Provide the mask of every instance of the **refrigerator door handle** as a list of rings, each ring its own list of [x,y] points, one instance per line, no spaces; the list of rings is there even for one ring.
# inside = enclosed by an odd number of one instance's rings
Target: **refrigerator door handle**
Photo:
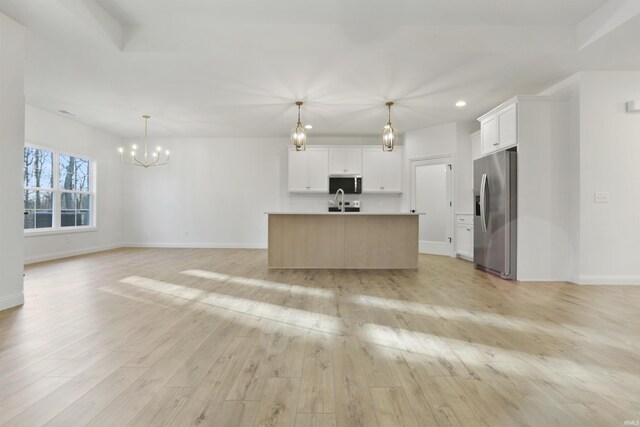
[[[480,188],[480,209],[481,223],[483,232],[487,232],[486,209],[486,194],[487,178],[487,174],[483,174],[482,176]]]

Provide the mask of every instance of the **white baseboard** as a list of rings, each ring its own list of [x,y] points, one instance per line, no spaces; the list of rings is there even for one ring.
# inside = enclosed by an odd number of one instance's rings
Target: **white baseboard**
[[[193,249],[191,248],[200,249],[267,249],[267,245],[258,243],[248,244],[222,243],[126,243],[121,245],[122,247],[141,248],[186,248]]]
[[[640,276],[630,276],[598,275],[580,275],[576,283],[582,285],[640,285]]]
[[[15,294],[0,298],[0,311],[2,311],[14,307],[24,304],[24,296],[23,291]]]
[[[58,259],[87,254],[109,250],[116,249],[124,246],[121,244],[113,244],[111,245],[106,245],[94,247],[77,249],[45,254],[33,256],[25,257],[24,261],[25,265],[35,263],[54,260]]]

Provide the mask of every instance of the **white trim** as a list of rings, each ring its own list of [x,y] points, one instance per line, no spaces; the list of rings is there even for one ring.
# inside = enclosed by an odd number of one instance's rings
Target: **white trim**
[[[635,285],[640,286],[640,276],[636,276],[622,275],[618,276],[614,275],[580,275],[577,280],[577,284],[584,285]]]
[[[165,243],[134,243],[131,242],[120,245],[123,247],[134,248],[187,248],[210,249],[267,249],[267,244],[256,243],[246,244],[224,243],[177,243],[173,242]]]
[[[67,234],[79,233],[88,232],[95,232],[99,231],[99,227],[83,226],[78,227],[69,227],[51,228],[29,229],[24,229],[24,237],[32,237],[52,235]]]
[[[24,296],[23,291],[15,294],[0,298],[0,311],[19,306],[24,304]]]
[[[54,260],[76,256],[89,254],[99,252],[115,249],[121,248],[124,246],[121,244],[113,244],[111,245],[107,245],[64,251],[51,253],[40,255],[25,257],[24,264],[26,265],[41,262]]]

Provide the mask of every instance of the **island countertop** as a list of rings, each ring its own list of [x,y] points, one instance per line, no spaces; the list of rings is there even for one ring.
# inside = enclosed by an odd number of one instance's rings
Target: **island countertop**
[[[300,212],[292,211],[266,211],[265,214],[270,215],[342,215],[355,216],[359,215],[374,216],[408,216],[425,215],[425,213],[399,212],[339,212],[317,211],[298,211]]]

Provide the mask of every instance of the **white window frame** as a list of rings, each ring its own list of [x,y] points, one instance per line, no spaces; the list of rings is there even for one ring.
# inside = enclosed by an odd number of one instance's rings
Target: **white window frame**
[[[30,148],[51,152],[53,156],[53,190],[47,189],[38,190],[30,187],[25,187],[23,182],[23,190],[48,191],[53,191],[53,214],[52,227],[48,228],[43,228],[23,229],[25,237],[48,235],[53,234],[62,234],[95,231],[98,231],[97,222],[97,203],[96,199],[97,191],[97,167],[95,159],[90,156],[79,154],[62,149],[58,149],[29,142],[25,142],[24,146]],[[64,190],[60,188],[59,178],[60,176],[60,155],[70,156],[79,158],[89,161],[89,191]],[[90,195],[90,224],[85,226],[73,226],[61,227],[61,198],[63,193],[86,194]]]

